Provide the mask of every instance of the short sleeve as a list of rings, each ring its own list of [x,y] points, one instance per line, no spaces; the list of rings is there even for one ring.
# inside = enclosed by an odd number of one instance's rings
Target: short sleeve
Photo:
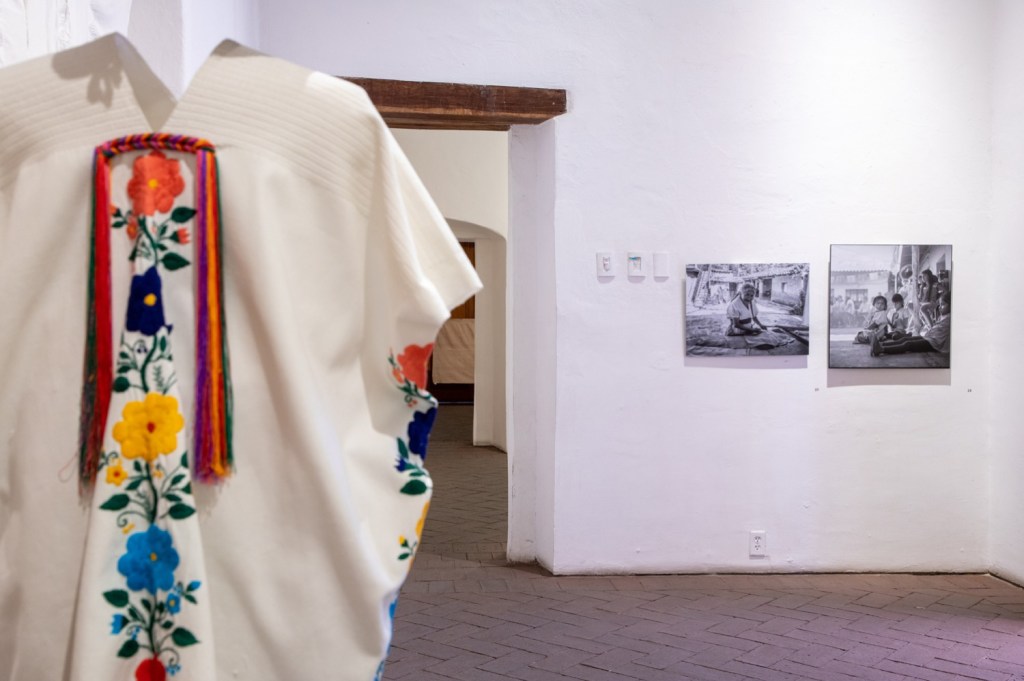
[[[449,316],[449,310],[463,302],[481,288],[480,280],[447,223],[382,120],[377,128],[377,144],[369,219],[366,261],[365,329],[361,353],[362,371],[375,429],[383,433],[405,433],[410,419],[410,408],[421,412],[426,386],[426,364],[438,331]]]

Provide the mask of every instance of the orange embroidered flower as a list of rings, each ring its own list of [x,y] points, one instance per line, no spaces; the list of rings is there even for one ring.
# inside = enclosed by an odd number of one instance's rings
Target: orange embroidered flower
[[[407,346],[401,355],[399,355],[398,360],[404,374],[409,380],[421,388],[425,388],[427,383],[427,363],[433,350],[433,342],[424,346],[412,345]]]
[[[135,215],[131,215],[127,220],[126,227],[126,234],[130,241],[134,242],[138,235],[138,230],[139,230],[137,217]]]
[[[188,244],[190,240],[190,236],[189,232],[187,228],[181,228],[176,231],[174,240],[183,245]]]
[[[165,213],[171,210],[175,198],[184,191],[185,184],[180,174],[178,160],[168,159],[161,151],[153,151],[147,155],[138,157],[134,162],[132,179],[128,182],[128,193],[132,200],[135,214],[152,215],[157,211]]]

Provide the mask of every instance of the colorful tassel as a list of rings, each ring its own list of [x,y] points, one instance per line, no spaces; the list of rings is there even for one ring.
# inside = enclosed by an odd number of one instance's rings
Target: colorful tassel
[[[196,215],[195,219],[196,287],[196,382],[194,440],[194,478],[207,483],[218,482],[230,474],[233,467],[232,438],[232,395],[225,324],[219,178],[214,146],[206,140],[163,133],[129,135],[108,142],[95,149],[87,336],[80,423],[79,472],[82,491],[91,487],[98,469],[113,383],[110,232],[111,222],[110,159],[121,153],[144,149],[177,151],[196,154]]]

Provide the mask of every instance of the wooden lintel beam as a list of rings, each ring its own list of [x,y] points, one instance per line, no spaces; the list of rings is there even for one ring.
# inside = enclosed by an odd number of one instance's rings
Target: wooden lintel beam
[[[345,78],[364,88],[387,123],[392,127],[438,129],[508,130],[511,125],[532,125],[542,123],[566,112],[566,90],[522,87],[389,80],[354,77]]]

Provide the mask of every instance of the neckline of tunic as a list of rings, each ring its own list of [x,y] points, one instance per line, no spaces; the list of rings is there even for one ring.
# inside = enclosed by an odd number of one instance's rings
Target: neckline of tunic
[[[174,132],[179,112],[192,100],[203,96],[204,84],[210,70],[214,68],[221,58],[239,46],[234,40],[223,40],[207,56],[180,96],[176,97],[127,38],[119,33],[112,33],[92,43],[106,55],[91,77],[101,80],[106,80],[118,98],[118,104],[131,110],[133,117],[137,118],[141,129],[153,132],[169,131]],[[101,67],[107,72],[98,72]]]

